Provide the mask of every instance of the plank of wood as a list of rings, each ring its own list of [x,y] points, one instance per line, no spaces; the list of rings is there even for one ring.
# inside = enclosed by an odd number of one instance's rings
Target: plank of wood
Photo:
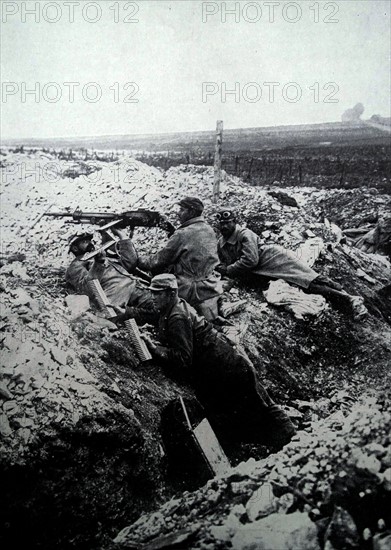
[[[204,418],[193,431],[194,435],[208,462],[212,470],[215,475],[223,475],[227,473],[230,468],[230,464],[208,420]]]

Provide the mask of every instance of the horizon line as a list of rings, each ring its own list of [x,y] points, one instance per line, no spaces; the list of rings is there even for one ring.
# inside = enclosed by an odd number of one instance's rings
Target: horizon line
[[[96,139],[122,137],[139,137],[160,136],[178,134],[202,133],[215,132],[215,128],[208,130],[186,130],[152,133],[116,134],[86,135],[56,136],[25,137],[1,137],[0,142],[1,144],[6,141],[25,140],[38,140],[85,139]],[[310,126],[340,124],[351,124],[364,123],[371,120],[369,119],[361,119],[353,121],[342,121],[322,122],[310,123],[288,124],[280,124],[272,126],[256,126],[246,127],[224,128],[225,131],[248,130],[291,127]],[[391,117],[380,117],[386,119]]]

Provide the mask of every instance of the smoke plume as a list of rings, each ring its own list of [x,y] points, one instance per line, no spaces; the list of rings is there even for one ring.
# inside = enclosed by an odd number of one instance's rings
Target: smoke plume
[[[361,116],[362,115],[364,111],[364,107],[362,103],[357,103],[353,108],[349,109],[346,110],[342,115],[342,122],[350,122],[359,121]]]

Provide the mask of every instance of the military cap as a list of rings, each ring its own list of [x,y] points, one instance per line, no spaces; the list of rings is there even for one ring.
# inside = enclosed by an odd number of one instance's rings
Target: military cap
[[[86,239],[92,240],[93,236],[93,234],[84,232],[82,233],[81,234],[80,232],[73,235],[68,238],[68,242],[69,252],[70,250],[72,245],[76,244],[77,242],[81,240]]]
[[[178,289],[178,284],[176,279],[174,275],[166,273],[162,273],[152,278],[151,283],[149,289],[152,291],[161,291],[173,289]]]
[[[178,204],[183,207],[186,208],[190,208],[200,212],[202,212],[204,208],[204,204],[203,203],[199,198],[195,197],[185,197],[179,201]]]

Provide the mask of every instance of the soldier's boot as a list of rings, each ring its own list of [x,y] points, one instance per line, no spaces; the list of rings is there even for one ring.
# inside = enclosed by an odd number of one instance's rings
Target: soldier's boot
[[[288,443],[296,432],[296,430],[288,415],[277,405],[273,403],[267,408],[267,437],[266,435],[267,445],[275,452],[279,450]]]

